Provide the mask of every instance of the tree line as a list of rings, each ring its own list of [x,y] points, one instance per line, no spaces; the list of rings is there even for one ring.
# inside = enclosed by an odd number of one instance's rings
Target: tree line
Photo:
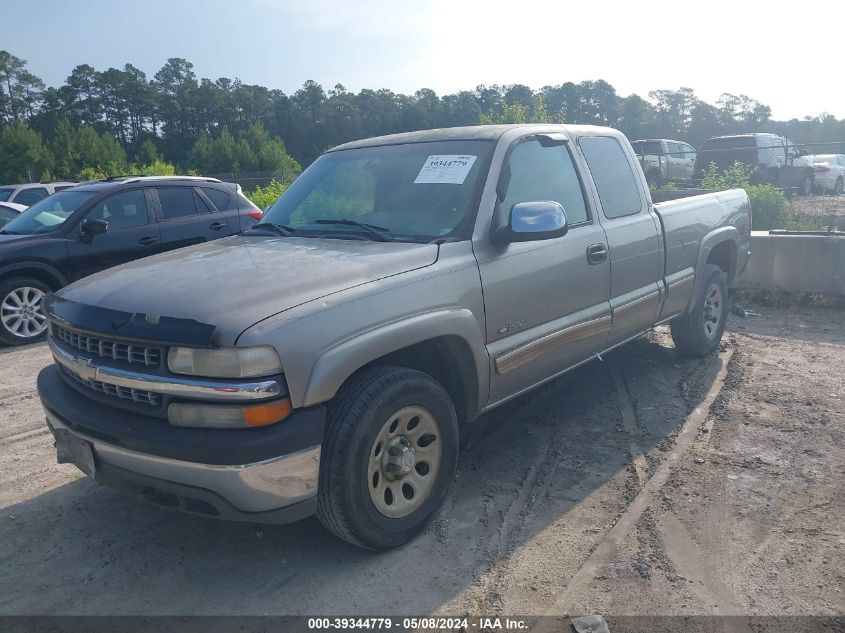
[[[350,92],[341,83],[328,90],[311,80],[291,94],[225,77],[198,79],[189,60],[171,57],[151,79],[132,64],[100,71],[88,64],[77,65],[60,87],[49,86],[27,69],[25,60],[0,50],[0,183],[26,180],[98,177],[123,173],[193,172],[205,174],[263,172],[287,182],[328,147],[358,138],[420,129],[497,122],[543,121],[607,125],[618,128],[630,138],[675,138],[697,146],[709,136],[736,132],[769,131],[787,135],[796,143],[845,141],[845,122],[827,114],[780,122],[771,120],[771,108],[745,95],[723,94],[715,104],[702,101],[691,88],[651,91],[645,98],[635,94],[622,97],[606,80],[561,83],[536,90],[524,85],[484,86],[440,96],[430,89],[420,89],[410,96],[384,89]]]

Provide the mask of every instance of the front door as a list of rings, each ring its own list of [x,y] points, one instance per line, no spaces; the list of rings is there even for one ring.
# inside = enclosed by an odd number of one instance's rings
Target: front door
[[[90,243],[83,242],[78,232],[72,232],[68,238],[69,267],[73,281],[101,270],[156,253],[159,237],[158,225],[153,221],[145,191],[139,188],[117,193],[103,200],[87,213],[80,223],[88,219],[104,219],[108,224],[106,233],[94,236]]]
[[[497,211],[507,213],[516,203],[534,201],[557,201],[564,207],[570,229],[567,234],[555,239],[516,243],[478,253],[485,308],[488,349],[491,359],[491,403],[504,399],[574,365],[603,347],[610,324],[609,296],[610,272],[605,233],[586,203],[586,198],[567,143],[528,137],[514,146],[508,160],[510,179]]]

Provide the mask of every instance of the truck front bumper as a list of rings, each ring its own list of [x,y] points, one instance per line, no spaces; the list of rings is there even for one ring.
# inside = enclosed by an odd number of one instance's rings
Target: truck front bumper
[[[139,494],[157,505],[213,518],[255,522],[287,523],[306,517],[315,511],[320,459],[320,444],[325,416],[324,408],[301,411],[272,427],[224,432],[200,429],[176,429],[155,418],[132,419],[133,415],[94,403],[69,387],[51,365],[39,374],[38,389],[46,414],[47,424],[56,439],[59,461],[73,463],[97,481],[122,491]],[[205,457],[201,461],[189,457],[192,443],[196,454]],[[275,454],[261,455],[261,448]],[[254,459],[237,461],[239,455]],[[217,446],[218,441],[229,447]]]

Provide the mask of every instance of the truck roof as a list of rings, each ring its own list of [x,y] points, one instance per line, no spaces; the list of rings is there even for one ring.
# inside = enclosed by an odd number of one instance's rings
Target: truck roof
[[[329,152],[368,147],[419,142],[447,141],[456,140],[497,140],[508,131],[518,128],[525,128],[529,133],[532,128],[547,132],[551,129],[558,129],[563,132],[582,131],[612,130],[612,128],[593,126],[553,124],[506,124],[504,125],[480,125],[423,130],[387,135],[358,140],[339,145],[329,150]]]

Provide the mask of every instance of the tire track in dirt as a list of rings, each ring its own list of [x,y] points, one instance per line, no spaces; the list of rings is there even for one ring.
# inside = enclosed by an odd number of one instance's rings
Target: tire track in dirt
[[[655,505],[655,501],[657,494],[666,482],[671,472],[672,465],[688,452],[696,436],[698,428],[706,419],[709,414],[710,408],[718,396],[724,383],[733,349],[729,348],[724,352],[719,354],[720,363],[708,367],[708,373],[715,373],[712,383],[703,400],[685,420],[677,436],[674,446],[666,459],[659,464],[654,473],[613,526],[571,578],[564,591],[553,600],[546,611],[546,616],[567,613],[576,592],[600,574],[607,561],[611,559],[624,540],[635,527],[646,509]]]

